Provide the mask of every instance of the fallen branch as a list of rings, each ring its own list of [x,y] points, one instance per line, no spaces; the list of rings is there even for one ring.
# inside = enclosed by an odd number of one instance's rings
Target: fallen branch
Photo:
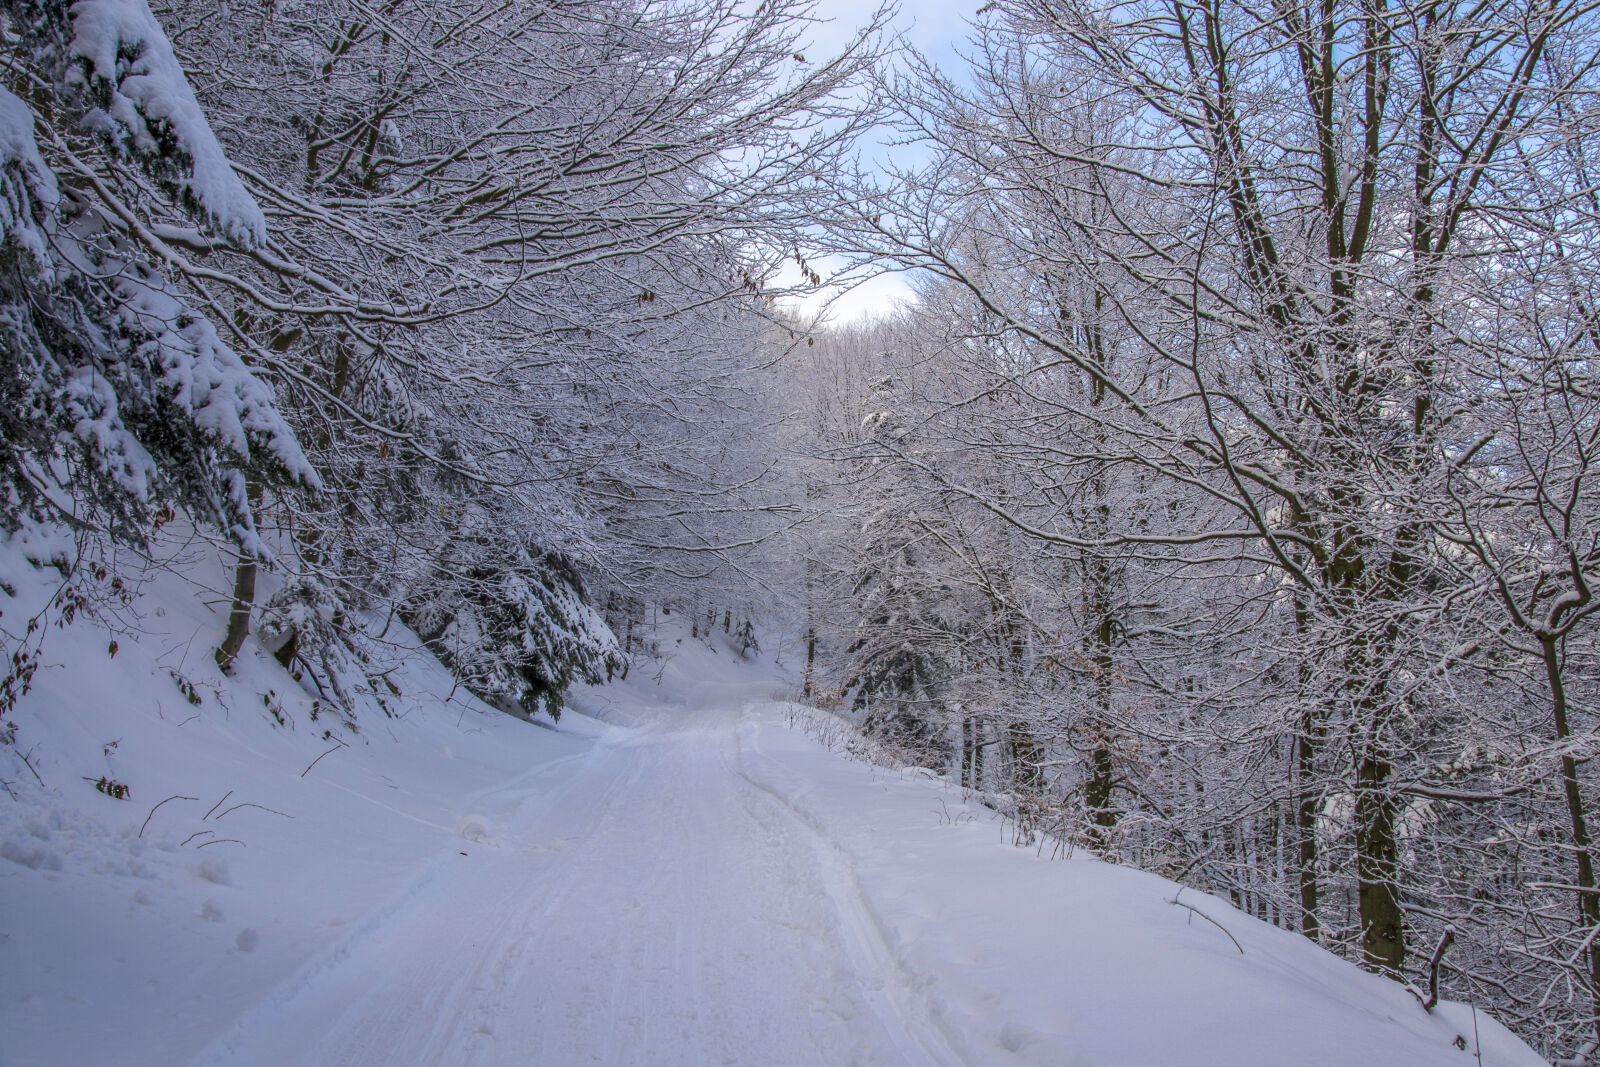
[[[302,772],[301,777],[305,777],[308,772],[323,758],[327,755],[344,747],[348,747],[345,743],[340,742],[314,759]]]
[[[159,802],[151,809],[143,823],[137,836],[141,838],[144,831],[147,827],[156,810],[165,804],[173,800],[180,800],[197,801],[199,798],[177,795],[173,795]]]
[[[243,803],[232,806],[217,816],[219,821],[228,814],[243,807],[254,807],[287,818],[293,819],[293,816],[287,814],[252,802],[243,802]]]
[[[33,766],[28,755],[23,753],[19,750],[15,750],[17,755],[42,787],[44,786],[43,780]]]
[[[1182,887],[1180,887],[1179,892],[1171,899],[1167,903],[1184,907],[1193,915],[1198,915],[1224,933],[1243,956],[1245,952],[1237,939],[1220,923],[1195,906],[1182,902],[1177,898],[1181,895]]]
[[[213,813],[226,801],[233,791],[230,788],[223,796],[203,817],[202,821],[208,820]]]

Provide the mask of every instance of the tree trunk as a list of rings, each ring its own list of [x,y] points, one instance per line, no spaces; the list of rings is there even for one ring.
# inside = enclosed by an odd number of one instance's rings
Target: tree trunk
[[[273,655],[286,670],[292,670],[292,665],[297,654],[301,635],[298,627],[291,631],[288,637]],[[246,632],[248,630],[248,616],[245,623]]]
[[[804,701],[812,698],[814,690],[814,666],[817,642],[815,627],[808,629],[806,637],[806,661],[801,696]]]
[[[1564,748],[1570,732],[1562,667],[1557,637],[1540,635],[1540,644],[1550,689],[1557,742],[1565,749],[1561,758],[1562,782],[1571,828],[1576,864],[1576,900],[1581,934],[1587,938],[1588,976],[1596,1020],[1596,1037],[1600,1040],[1600,938],[1595,935],[1600,926],[1600,895],[1597,896],[1591,836],[1583,810],[1575,757]]]
[[[1317,811],[1321,797],[1315,785],[1316,761],[1321,733],[1316,701],[1311,697],[1307,670],[1303,657],[1300,669],[1300,699],[1305,701],[1303,717],[1294,740],[1295,756],[1295,804],[1294,815],[1298,848],[1297,869],[1300,909],[1300,931],[1305,937],[1320,943],[1318,852],[1316,829]],[[1303,639],[1309,631],[1309,611],[1303,597],[1297,593],[1293,601],[1296,636]],[[1291,525],[1302,530],[1305,526],[1304,515],[1297,506],[1290,510]]]
[[[1110,839],[1110,832],[1116,828],[1117,815],[1112,806],[1111,801],[1114,785],[1114,766],[1110,750],[1103,742],[1097,742],[1090,755],[1090,773],[1085,783],[1085,802],[1089,812],[1092,836],[1097,847],[1108,847]]]
[[[1024,723],[1014,723],[1007,729],[1014,769],[1019,790],[1026,795],[1035,796],[1042,794],[1044,785],[1043,754],[1040,744]]]
[[[1298,843],[1298,872],[1300,907],[1300,932],[1312,941],[1320,941],[1320,924],[1318,914],[1319,889],[1317,868],[1318,854],[1316,831],[1318,797],[1313,784],[1315,772],[1315,710],[1308,706],[1298,735],[1295,739],[1297,788],[1295,818]]]
[[[1114,633],[1113,619],[1107,593],[1109,579],[1102,564],[1096,561],[1092,569],[1093,577],[1091,609],[1099,621],[1093,633],[1089,656],[1094,665],[1093,686],[1097,715],[1087,724],[1092,733],[1089,775],[1085,784],[1085,801],[1090,813],[1090,833],[1097,848],[1107,848],[1118,820],[1112,801],[1115,784],[1115,769],[1110,736],[1114,662],[1111,649]]]
[[[231,674],[237,656],[250,632],[250,622],[254,599],[258,565],[257,558],[241,552],[236,565],[232,603],[227,630],[223,641],[214,654],[215,661],[225,674]],[[261,481],[252,476],[247,480],[247,499],[252,512],[259,510],[262,493]]]
[[[1369,755],[1363,758],[1358,769],[1355,812],[1358,888],[1358,911],[1363,931],[1363,965],[1371,970],[1399,975],[1404,961],[1404,926],[1398,891],[1398,852],[1396,832],[1396,804],[1385,788],[1392,768],[1385,760]]]
[[[979,718],[974,718],[973,723],[973,789],[983,790],[984,784],[984,721]]]
[[[224,640],[215,652],[215,660],[225,674],[231,674],[234,663],[241,648],[250,631],[250,621],[254,598],[258,564],[254,557],[241,553],[235,572],[232,607]]]
[[[974,720],[969,716],[964,716],[961,723],[963,752],[962,785],[968,788],[978,789],[977,769],[979,756],[978,739]]]

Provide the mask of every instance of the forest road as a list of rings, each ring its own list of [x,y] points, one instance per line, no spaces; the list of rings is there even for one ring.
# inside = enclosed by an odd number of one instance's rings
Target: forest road
[[[751,719],[782,713],[732,690],[693,708],[662,715],[598,743],[587,755],[481,795],[481,810],[464,816],[459,837],[408,880],[406,888],[273,990],[195,1062],[226,1064],[722,1065],[960,1064],[909,977],[899,972],[870,918],[844,854],[752,772]]]

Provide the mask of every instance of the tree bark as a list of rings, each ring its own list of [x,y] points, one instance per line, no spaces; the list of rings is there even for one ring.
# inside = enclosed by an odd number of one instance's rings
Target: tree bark
[[[1042,795],[1044,786],[1043,755],[1040,743],[1029,728],[1024,723],[1014,723],[1009,726],[1007,733],[1018,786],[1022,793],[1032,796]]]
[[[250,632],[250,623],[254,600],[258,563],[254,556],[240,552],[235,571],[233,596],[228,625],[223,641],[214,654],[215,661],[225,674],[231,674],[237,656]],[[247,499],[252,512],[258,511],[262,495],[262,487],[258,478],[251,476],[247,482]]]
[[[232,606],[224,640],[215,652],[215,661],[225,674],[231,674],[237,656],[250,632],[250,622],[254,599],[258,564],[254,557],[241,552],[235,571]]]
[[[808,629],[806,637],[806,662],[801,696],[804,701],[812,698],[814,690],[814,666],[816,654],[817,639],[814,627]]]
[[[1363,930],[1363,966],[1398,977],[1404,961],[1404,924],[1398,889],[1398,851],[1396,829],[1396,804],[1385,788],[1392,768],[1384,759],[1369,755],[1363,758],[1358,768],[1355,812],[1358,888],[1358,911]]]
[[[1576,898],[1581,934],[1589,938],[1587,950],[1590,991],[1595,1010],[1597,1040],[1600,1040],[1600,938],[1593,935],[1600,926],[1600,894],[1597,895],[1591,836],[1583,810],[1576,760],[1564,744],[1571,734],[1558,638],[1550,635],[1540,635],[1540,644],[1550,690],[1557,742],[1564,746],[1561,761],[1563,790],[1570,820],[1576,865],[1577,891]]]
[[[1300,932],[1312,941],[1320,941],[1318,862],[1318,847],[1316,837],[1316,822],[1318,799],[1313,784],[1315,774],[1314,710],[1307,708],[1299,735],[1295,738],[1296,756],[1297,792],[1295,817],[1298,842],[1298,872],[1300,907]]]

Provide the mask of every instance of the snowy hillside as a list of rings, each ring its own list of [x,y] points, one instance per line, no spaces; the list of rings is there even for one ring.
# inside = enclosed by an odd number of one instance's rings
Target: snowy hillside
[[[1004,827],[939,779],[848,761],[792,723],[817,715],[773,699],[787,684],[777,667],[662,630],[663,660],[637,664],[627,681],[581,692],[558,726],[531,725],[480,705],[425,656],[400,656],[356,723],[312,715],[313,696],[249,644],[236,679],[224,679],[211,660],[226,604],[208,607],[202,590],[223,584],[222,571],[197,565],[186,581],[166,573],[134,605],[145,633],[111,638],[91,622],[50,634],[34,690],[16,710],[17,745],[39,777],[8,752],[0,815],[0,1064],[334,1063],[637,1064],[1386,1064],[1509,1067],[1543,1062],[1487,1015],[1453,1004],[1426,1015],[1409,993],[1213,899],[1131,869],[1011,847]],[[7,573],[22,602],[41,576]]]

